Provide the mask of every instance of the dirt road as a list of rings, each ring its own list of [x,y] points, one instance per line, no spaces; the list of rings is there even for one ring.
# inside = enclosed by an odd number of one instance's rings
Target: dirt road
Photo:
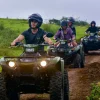
[[[100,81],[100,53],[98,52],[93,52],[91,53],[89,54],[91,55],[86,56],[85,68],[81,69],[70,69],[68,72],[69,76],[70,90],[70,100],[86,100],[86,96],[89,95],[91,88],[90,84],[94,82],[96,82]]]
[[[68,70],[69,79],[70,89],[70,100],[86,100],[86,96],[89,95],[91,89],[91,85],[90,85],[91,83],[100,81],[100,52],[94,52],[90,53],[90,54],[86,56],[85,68],[79,69],[78,68],[74,69],[73,68],[69,69]],[[38,99],[34,98],[34,95],[22,95],[21,98],[21,100],[50,100],[46,98],[44,99],[40,98],[42,99]]]

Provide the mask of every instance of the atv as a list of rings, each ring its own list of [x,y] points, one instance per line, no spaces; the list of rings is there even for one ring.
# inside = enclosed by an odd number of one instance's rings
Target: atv
[[[81,39],[82,45],[83,43],[84,51],[87,55],[88,53],[88,51],[99,50],[100,48],[100,35],[99,37],[98,33],[89,33],[89,35],[84,37],[84,38]]]
[[[69,90],[68,75],[67,71],[64,68],[64,59],[58,56],[52,56],[48,55],[47,51],[46,51],[49,46],[46,44],[27,44],[17,43],[17,46],[19,46],[23,47],[24,50],[22,54],[18,57],[3,57],[0,59],[0,63],[2,70],[1,74],[0,75],[0,100],[20,100],[20,94],[33,93],[37,94],[48,93],[50,94],[50,100],[69,100]],[[41,48],[42,46],[42,50]]]
[[[76,47],[72,47],[68,46],[69,41],[60,39],[58,40],[59,42],[59,46],[52,46],[50,47],[48,52],[50,56],[51,55],[59,56],[64,59],[66,65],[68,65],[73,64],[74,68],[83,68],[84,66],[85,59],[84,54],[83,48],[82,44],[78,44]]]

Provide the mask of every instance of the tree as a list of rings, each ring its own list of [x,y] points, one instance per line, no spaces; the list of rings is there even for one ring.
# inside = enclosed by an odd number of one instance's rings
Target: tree
[[[60,25],[60,20],[54,19],[50,19],[49,22],[51,24],[55,24]]]

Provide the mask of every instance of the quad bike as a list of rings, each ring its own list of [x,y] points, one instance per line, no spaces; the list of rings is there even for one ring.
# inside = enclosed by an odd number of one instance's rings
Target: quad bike
[[[99,37],[98,33],[89,33],[89,35],[84,37],[81,39],[81,43],[83,44],[84,50],[85,53],[88,54],[88,51],[99,50],[100,48],[100,35]]]
[[[50,95],[50,100],[69,100],[69,90],[68,75],[64,68],[64,59],[58,56],[49,56],[45,50],[48,45],[44,44],[25,44],[17,43],[17,45],[23,47],[24,51],[19,57],[4,57],[0,59],[0,66],[2,69],[2,71],[0,75],[0,100],[20,100],[20,94],[30,93],[34,93],[38,94],[43,93],[49,93]],[[42,46],[42,50],[41,48]]]
[[[50,47],[48,53],[49,51],[49,55],[52,55],[59,56],[64,59],[65,63],[65,64],[70,65],[68,64],[73,64],[74,68],[83,68],[84,66],[85,59],[84,54],[83,48],[82,44],[78,44],[76,47],[72,47],[68,46],[68,41],[64,40],[61,40],[60,38],[59,43],[60,45],[56,47],[57,46],[54,46]]]

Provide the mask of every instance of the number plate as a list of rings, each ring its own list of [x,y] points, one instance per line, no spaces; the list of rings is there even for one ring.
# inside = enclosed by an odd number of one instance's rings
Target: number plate
[[[65,44],[65,42],[63,41],[61,41],[61,44]]]

